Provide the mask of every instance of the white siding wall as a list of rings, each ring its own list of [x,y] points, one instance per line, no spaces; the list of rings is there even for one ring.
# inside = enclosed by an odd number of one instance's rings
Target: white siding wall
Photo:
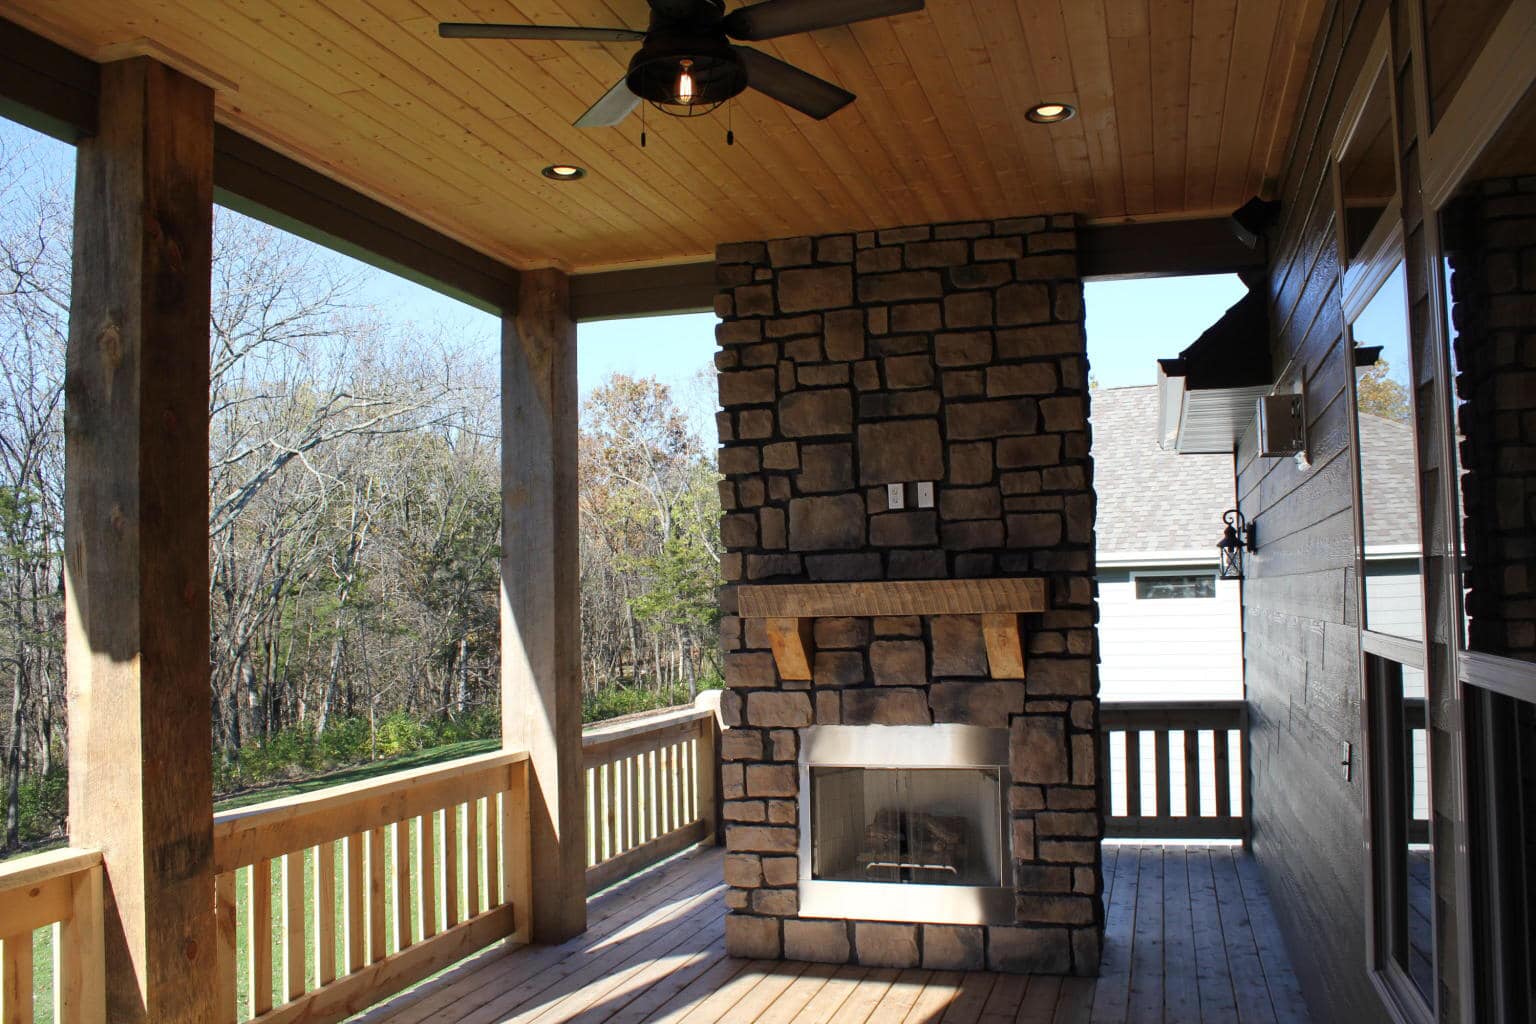
[[[1172,572],[1212,572],[1214,568],[1170,566],[1132,570],[1100,568],[1099,593],[1101,665],[1101,698],[1106,701],[1219,700],[1242,699],[1241,612],[1239,582],[1217,580],[1214,599],[1137,599],[1133,575]]]

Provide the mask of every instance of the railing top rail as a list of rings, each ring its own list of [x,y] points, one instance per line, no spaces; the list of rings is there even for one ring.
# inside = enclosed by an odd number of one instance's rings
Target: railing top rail
[[[1100,715],[1102,728],[1113,729],[1139,728],[1146,729],[1185,729],[1242,728],[1248,708],[1243,700],[1232,701],[1167,701],[1145,702],[1106,702],[1101,704]]]
[[[528,752],[500,750],[440,764],[406,770],[351,784],[219,812],[214,817],[215,868],[218,873],[335,838],[421,814],[480,795],[485,782],[498,772],[529,759]]]
[[[66,877],[99,866],[103,859],[101,851],[75,848],[64,848],[19,857],[0,864],[0,894],[39,885],[57,878]]]
[[[680,707],[596,724],[583,731],[583,746],[588,747],[636,737],[664,729],[671,726],[712,717],[715,713],[711,708],[692,705],[685,705]]]
[[[1239,699],[1233,700],[1162,700],[1140,701],[1101,701],[1101,710],[1130,711],[1128,712],[1199,710],[1206,709],[1220,711],[1240,710],[1246,707],[1246,701]]]

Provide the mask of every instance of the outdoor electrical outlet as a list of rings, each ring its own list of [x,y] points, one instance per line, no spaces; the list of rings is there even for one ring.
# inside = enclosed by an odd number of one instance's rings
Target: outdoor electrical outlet
[[[934,494],[932,482],[925,481],[917,483],[917,507],[926,509],[934,507]]]
[[[888,510],[899,510],[905,507],[904,485],[900,483],[892,483],[887,485],[887,506]]]

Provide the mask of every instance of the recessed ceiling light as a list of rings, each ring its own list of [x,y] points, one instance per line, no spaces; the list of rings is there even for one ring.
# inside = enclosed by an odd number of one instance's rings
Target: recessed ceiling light
[[[585,169],[574,165],[564,164],[557,164],[543,168],[541,173],[547,178],[558,181],[572,181],[580,179],[586,175]]]
[[[1026,114],[1026,118],[1032,122],[1042,124],[1051,124],[1067,120],[1074,116],[1075,110],[1072,106],[1061,103],[1042,103],[1034,106]]]

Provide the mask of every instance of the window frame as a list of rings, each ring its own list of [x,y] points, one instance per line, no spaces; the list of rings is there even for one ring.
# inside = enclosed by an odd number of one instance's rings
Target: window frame
[[[1353,324],[1407,257],[1402,212],[1403,176],[1400,151],[1392,147],[1395,193],[1356,252],[1350,251],[1342,168],[1345,158],[1367,124],[1364,119],[1374,100],[1386,99],[1393,131],[1400,120],[1399,80],[1395,73],[1390,16],[1383,16],[1351,91],[1330,151],[1329,170],[1334,205],[1335,241],[1340,266],[1342,315],[1347,366],[1344,398],[1349,408],[1348,421],[1359,669],[1364,811],[1366,968],[1371,983],[1391,1018],[1404,1024],[1432,1024],[1439,1014],[1439,949],[1431,948],[1436,984],[1428,995],[1421,993],[1396,959],[1393,929],[1404,916],[1406,908],[1391,905],[1399,872],[1392,867],[1393,837],[1406,834],[1406,821],[1400,821],[1403,800],[1390,796],[1391,771],[1382,768],[1383,757],[1390,762],[1402,744],[1384,731],[1383,724],[1390,725],[1390,708],[1382,708],[1380,677],[1385,664],[1423,668],[1428,662],[1427,622],[1418,641],[1365,629],[1365,574],[1363,505],[1356,369],[1353,364]],[[1421,480],[1414,472],[1415,516],[1421,542],[1420,568],[1421,616],[1425,614]],[[1416,467],[1420,448],[1416,389],[1410,388]],[[1430,761],[1428,788],[1432,795],[1434,764]],[[1412,310],[1405,295],[1405,325]]]
[[[1219,572],[1215,569],[1175,570],[1134,570],[1129,573],[1134,601],[1214,601],[1219,599]],[[1188,577],[1203,577],[1211,580],[1212,592],[1209,597],[1145,597],[1141,595],[1138,580],[1143,579],[1171,579]]]

